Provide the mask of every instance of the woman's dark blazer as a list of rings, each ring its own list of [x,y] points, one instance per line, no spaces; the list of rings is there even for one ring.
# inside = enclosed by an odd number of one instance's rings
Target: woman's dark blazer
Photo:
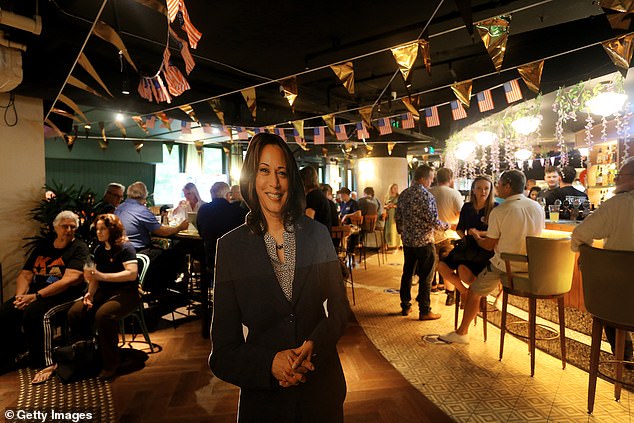
[[[245,224],[218,239],[214,295],[214,311],[211,331],[212,349],[209,361],[210,368],[217,377],[241,388],[238,421],[243,422],[295,422],[299,414],[302,422],[331,422],[342,421],[346,384],[335,345],[346,327],[350,311],[340,268],[329,233],[324,225],[302,216],[296,224],[296,262],[291,303],[286,299],[276,277],[262,236],[253,234]],[[271,373],[272,362],[276,352],[298,347],[306,340],[314,341],[314,371],[308,373],[307,382],[293,387],[281,388]]]

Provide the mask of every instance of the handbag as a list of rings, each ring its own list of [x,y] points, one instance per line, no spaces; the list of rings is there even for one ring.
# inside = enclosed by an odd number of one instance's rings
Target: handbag
[[[55,372],[63,383],[68,383],[94,377],[101,371],[101,354],[98,348],[97,343],[93,340],[75,342],[74,344],[55,348],[53,352],[53,360],[57,365]]]
[[[475,263],[487,263],[492,256],[493,258],[494,252],[490,251],[484,249],[478,245],[476,240],[470,235],[468,235],[463,238],[454,241],[454,249],[452,252],[454,261],[460,263],[470,262]]]

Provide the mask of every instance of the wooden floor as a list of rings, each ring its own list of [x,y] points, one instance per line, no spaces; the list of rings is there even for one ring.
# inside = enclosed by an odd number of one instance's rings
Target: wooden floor
[[[151,333],[152,341],[163,348],[160,352],[149,355],[144,368],[119,377],[111,383],[117,419],[121,422],[235,422],[238,397],[238,388],[214,378],[207,366],[207,358],[210,348],[209,340],[201,339],[199,321],[193,321],[179,326],[175,329],[170,327]],[[352,322],[338,346],[347,381],[348,390],[345,406],[346,422],[448,422],[453,421],[411,385],[383,358],[356,322]],[[0,377],[0,409],[16,406],[19,387],[16,371]]]

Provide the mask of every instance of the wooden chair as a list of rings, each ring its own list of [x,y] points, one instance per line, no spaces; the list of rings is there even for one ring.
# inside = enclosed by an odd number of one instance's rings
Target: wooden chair
[[[614,382],[614,391],[615,399],[619,402],[622,385],[634,386],[630,383],[623,382],[624,351],[626,331],[634,331],[634,307],[632,307],[632,298],[634,298],[634,285],[632,281],[632,262],[634,262],[634,252],[628,251],[608,250],[595,248],[581,244],[579,262],[581,272],[585,307],[592,316],[593,320],[588,391],[588,413],[593,413],[597,377],[599,373],[599,359],[602,334],[604,326],[608,325],[616,328],[616,336],[614,356],[614,360],[602,361],[615,366],[614,378],[601,373],[607,379]]]
[[[367,245],[367,237],[371,234],[374,238],[375,244],[379,248],[377,253],[377,257],[379,268],[381,264],[379,238],[377,237],[376,224],[378,219],[378,215],[374,214],[375,215],[368,215],[362,216],[362,224],[360,225],[361,231],[361,235],[360,239],[361,243],[361,254],[363,258],[364,264],[364,269],[368,270],[367,269],[366,259]]]
[[[119,321],[119,326],[122,338],[122,346],[125,346],[126,342],[125,333],[125,319],[131,316],[137,321],[144,337],[145,341],[148,345],[151,352],[154,352],[154,345],[151,341],[144,317],[143,302],[141,299],[137,308]],[[146,254],[137,253],[137,258],[139,269],[138,273],[139,275],[139,285],[142,291],[146,274],[150,263],[150,259]],[[132,340],[127,344],[129,345],[135,341],[136,334],[132,334]]]
[[[344,275],[344,279],[346,283],[351,285],[353,305],[356,305],[355,293],[354,289],[353,270],[354,255],[347,250],[346,241],[352,232],[350,226],[343,225],[341,226],[335,226],[331,227],[331,236],[334,240],[338,240],[336,249],[338,257],[343,267],[347,270],[348,276]]]
[[[562,366],[565,370],[566,362],[564,308],[564,295],[571,290],[574,262],[574,254],[570,248],[570,239],[553,239],[527,236],[526,239],[527,255],[502,253],[501,258],[505,260],[506,265],[507,277],[502,279],[503,287],[503,299],[501,323],[500,351],[499,356],[501,361],[503,356],[504,338],[506,331],[529,340],[529,350],[531,358],[531,377],[534,376],[536,331],[536,299],[557,299],[558,305],[560,333],[549,327],[542,327],[553,332],[554,336],[540,339],[553,339],[560,338]],[[508,295],[513,295],[528,298],[529,304],[528,337],[511,332],[507,327],[506,321],[507,315]],[[528,262],[528,273],[513,273],[511,269],[511,261]]]

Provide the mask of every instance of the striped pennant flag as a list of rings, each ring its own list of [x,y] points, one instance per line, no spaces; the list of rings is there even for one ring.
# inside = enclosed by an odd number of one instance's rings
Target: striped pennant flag
[[[341,124],[339,125],[335,125],[335,133],[337,140],[341,141],[345,141],[348,137],[346,132],[345,125]]]
[[[294,128],[293,131],[293,135],[295,142],[301,145],[304,141],[302,137],[296,128]]]
[[[147,79],[142,77],[139,82],[138,91],[139,95],[143,98],[151,102],[152,100],[152,92]]]
[[[187,74],[191,73],[191,72],[195,66],[195,62],[189,50],[189,47],[186,41],[181,38],[177,35],[175,31],[170,28],[169,29],[170,36],[174,39],[176,46],[179,50],[184,61]]]
[[[240,126],[236,128],[236,129],[238,133],[238,138],[241,140],[248,140],[248,134],[246,128]]]
[[[190,134],[192,133],[191,128],[191,122],[187,121],[181,121],[181,133],[184,134]]]
[[[415,127],[415,124],[413,116],[411,112],[407,112],[407,113],[401,115],[401,123],[402,128],[406,129],[410,129]]]
[[[163,73],[165,80],[168,85],[169,92],[174,96],[179,96],[185,91],[191,88],[188,82],[178,68],[170,64],[170,55],[169,48],[166,48],[164,52],[163,69]]]
[[[314,135],[313,140],[315,145],[320,144],[325,144],[325,127],[315,127],[314,130]]]
[[[450,102],[453,120],[458,120],[463,119],[467,117],[467,114],[462,103],[456,100]]]
[[[505,83],[503,85],[507,103],[511,104],[510,103],[522,100],[523,96],[517,79]]]
[[[388,116],[384,118],[379,118],[377,122],[377,125],[380,135],[385,135],[390,134],[392,133],[391,120]]]
[[[188,37],[189,43],[193,49],[197,49],[197,44],[203,34],[195,28],[191,21],[187,10],[185,5],[184,0],[179,0],[179,13],[176,14],[175,19],[178,25],[186,32]]]
[[[369,138],[369,134],[366,127],[365,128],[365,123],[362,121],[356,123],[357,137],[360,141],[361,140]]]
[[[432,127],[439,126],[440,124],[437,106],[433,106],[424,109],[426,123],[427,127]]]
[[[146,123],[146,127],[150,129],[154,129],[156,120],[156,117],[153,115],[149,115],[151,116],[145,116],[144,118]]]
[[[286,142],[286,137],[284,128],[275,128],[274,131],[275,134],[279,136]]]
[[[203,133],[208,134],[212,134],[212,127],[209,123],[205,123],[202,125]]]
[[[253,129],[254,133],[254,134],[258,134],[265,131],[262,130],[262,128],[257,127]]]
[[[481,113],[494,109],[494,104],[492,98],[491,91],[490,89],[477,93],[476,97],[479,109]]]

